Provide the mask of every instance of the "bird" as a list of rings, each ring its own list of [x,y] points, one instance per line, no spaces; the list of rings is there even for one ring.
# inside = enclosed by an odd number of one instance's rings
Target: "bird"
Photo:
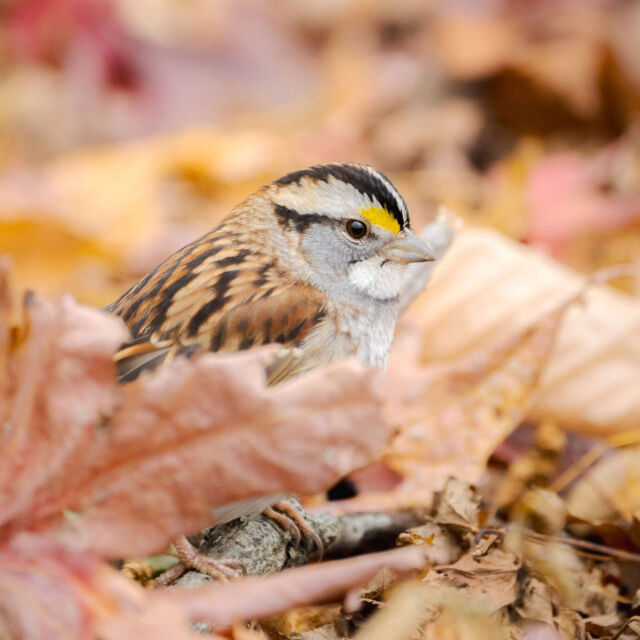
[[[264,186],[233,209],[214,229],[175,252],[104,309],[122,319],[130,330],[130,338],[114,356],[118,377],[124,384],[178,356],[191,356],[198,352],[233,352],[276,343],[280,348],[266,372],[267,385],[278,385],[317,367],[354,354],[362,364],[385,371],[399,313],[399,294],[410,276],[409,264],[435,260],[432,249],[411,230],[407,204],[389,179],[382,172],[360,163],[335,162],[293,171]],[[306,533],[313,534],[287,505],[278,505]],[[193,566],[193,552],[181,540],[180,558]]]
[[[432,250],[411,231],[407,205],[387,176],[366,165],[351,163],[330,163],[292,172],[265,186],[235,208],[217,227],[174,253],[104,309],[122,318],[130,330],[131,338],[115,356],[120,381],[133,381],[142,371],[152,369],[178,355],[192,356],[197,351],[230,352],[278,342],[282,347],[266,374],[269,386],[354,353],[363,364],[385,370],[399,312],[399,294],[405,282],[409,263],[434,260]]]

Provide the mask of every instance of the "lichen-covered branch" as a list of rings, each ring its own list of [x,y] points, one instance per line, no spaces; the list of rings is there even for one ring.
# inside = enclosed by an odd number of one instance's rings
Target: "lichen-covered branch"
[[[200,553],[218,559],[232,560],[243,564],[248,575],[259,575],[277,572],[287,568],[303,565],[318,558],[318,551],[311,542],[303,538],[299,543],[292,532],[283,530],[278,524],[266,516],[258,514],[213,527],[202,533],[199,549]],[[338,557],[392,547],[398,534],[417,523],[416,517],[409,513],[360,513],[336,517],[330,514],[306,514],[309,524],[322,540],[324,547],[324,557]],[[175,582],[178,586],[194,586],[213,580],[209,576],[190,570]]]

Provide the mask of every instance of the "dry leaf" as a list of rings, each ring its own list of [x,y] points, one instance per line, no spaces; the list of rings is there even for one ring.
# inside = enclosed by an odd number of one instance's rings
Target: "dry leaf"
[[[637,148],[637,139],[628,142],[630,149],[621,144],[592,157],[570,152],[548,155],[533,166],[529,176],[525,195],[530,214],[528,228],[524,235],[530,243],[543,245],[556,256],[562,256],[573,239],[590,234],[601,238],[617,230],[627,228],[640,218],[640,195],[637,191],[638,184],[615,184],[623,179],[619,176],[621,165],[628,165],[627,172],[633,174],[632,165],[640,162],[637,156],[633,158],[631,149]]]
[[[325,490],[346,473],[369,462],[380,451],[389,434],[375,390],[377,374],[347,360],[269,390],[265,385],[264,367],[270,351],[255,351],[222,357],[210,354],[188,361],[181,358],[127,386],[116,385],[111,355],[126,334],[120,321],[101,312],[78,306],[67,298],[53,303],[35,296],[27,305],[27,334],[21,343],[1,353],[3,386],[2,423],[7,425],[0,436],[0,535],[5,541],[19,530],[46,530],[64,540],[115,558],[158,551],[179,533],[196,531],[214,522],[212,509],[236,501],[289,492],[314,493]],[[8,335],[6,309],[0,320],[0,337]]]
[[[448,479],[443,490],[435,495],[433,508],[435,512],[434,519],[440,524],[453,524],[473,529],[477,529],[479,525],[479,500],[471,486],[467,483],[453,477]]]
[[[524,328],[514,326],[511,332],[503,330],[502,335],[449,365],[420,365],[419,350],[421,345],[430,344],[430,333],[421,329],[420,310],[413,308],[401,322],[392,353],[384,390],[387,398],[386,412],[389,420],[398,426],[398,434],[386,448],[383,459],[386,465],[401,475],[402,481],[389,491],[369,494],[364,493],[351,500],[340,503],[331,503],[331,508],[347,510],[393,508],[428,504],[432,493],[451,475],[466,483],[476,483],[484,471],[488,457],[502,439],[525,417],[532,393],[536,390],[539,377],[552,350],[557,332],[568,308],[579,296],[579,290],[574,292],[537,318],[533,324]]]
[[[468,228],[463,230],[437,270],[427,291],[419,297],[409,311],[409,317],[422,331],[421,363],[450,362],[473,351],[488,349],[503,337],[520,331],[538,318],[541,310],[570,297],[583,286],[584,278],[538,253],[509,240],[492,231]],[[640,302],[608,287],[591,287],[583,305],[570,310],[558,336],[558,340],[534,398],[530,413],[535,420],[554,419],[565,427],[591,434],[607,434],[636,428],[640,422],[640,395],[637,391],[640,380]]]
[[[438,610],[429,603],[431,593],[420,583],[416,582],[403,585],[395,589],[389,600],[382,609],[375,614],[355,636],[357,640],[382,640],[386,638],[394,638],[394,640],[405,640],[414,637],[420,625],[437,616]]]
[[[265,386],[264,364],[269,360],[264,353],[244,353],[221,357],[207,354],[191,362],[179,359],[124,388],[122,406],[111,421],[103,439],[97,444],[90,482],[67,496],[75,516],[65,522],[60,534],[66,541],[79,543],[109,556],[138,555],[158,550],[180,532],[194,532],[214,522],[210,509],[238,501],[289,492],[314,493],[325,490],[349,471],[367,463],[380,451],[389,433],[374,392],[375,375],[350,360],[315,371],[288,384],[267,390]]]
[[[421,640],[499,640],[507,637],[497,618],[490,616],[484,601],[480,601],[456,588],[414,582],[403,585],[395,589],[389,600],[381,610],[373,616],[356,636],[356,640],[413,640],[417,638]]]
[[[592,468],[573,486],[567,499],[567,508],[572,515],[593,524],[607,523],[614,524],[621,516],[630,522],[634,514],[640,512],[640,447],[636,446],[615,451],[609,456],[601,460]]]
[[[97,622],[118,614],[122,610],[135,610],[143,601],[144,593],[135,585],[119,575],[116,571],[93,556],[56,545],[42,537],[29,534],[19,534],[0,550],[0,628],[3,632],[2,637],[29,640],[85,640],[97,638],[94,627]]]
[[[517,577],[521,564],[514,554],[496,547],[491,547],[488,552],[480,557],[475,557],[469,552],[462,556],[455,564],[448,566],[440,566],[429,572],[425,580],[429,585],[440,586],[453,586],[466,596],[483,605],[487,613],[492,613],[514,602],[518,596],[517,585]]]
[[[225,134],[205,128],[171,135],[79,151],[61,157],[38,172],[13,172],[0,178],[0,251],[9,254],[15,263],[15,277],[19,287],[29,287],[50,295],[71,292],[83,302],[100,306],[112,301],[125,287],[121,278],[132,280],[148,271],[173,251],[206,231],[257,188],[273,179],[277,167],[286,168],[283,152],[284,138],[271,130],[262,129],[231,131]]]
[[[121,323],[100,312],[76,305],[68,296],[52,303],[34,296],[26,302],[26,337],[20,345],[10,346],[1,354],[0,387],[5,393],[0,402],[0,421],[5,427],[0,435],[0,538],[6,539],[14,532],[33,527],[38,520],[60,517],[62,509],[69,506],[65,499],[66,493],[83,475],[83,468],[91,462],[90,452],[95,446],[97,430],[116,405],[121,391],[115,384],[115,371],[111,356],[128,334]],[[0,318],[0,334],[7,335],[8,308]],[[2,273],[0,287],[8,285]]]
[[[152,592],[143,614],[127,615],[104,623],[100,628],[101,637],[107,640],[130,640],[146,637],[180,640],[195,637],[181,632],[192,621],[207,621],[215,631],[227,629],[236,621],[271,616],[291,608],[312,602],[333,599],[373,577],[381,568],[386,567],[401,575],[422,568],[425,556],[419,547],[409,547],[284,571],[279,574],[257,578],[243,578],[228,583],[211,585],[190,589],[176,589]]]

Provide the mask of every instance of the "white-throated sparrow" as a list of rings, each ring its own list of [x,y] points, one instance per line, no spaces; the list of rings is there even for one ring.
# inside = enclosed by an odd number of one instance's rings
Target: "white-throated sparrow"
[[[354,353],[365,364],[385,369],[399,311],[399,294],[405,283],[408,263],[434,260],[427,245],[410,231],[407,207],[397,190],[384,175],[362,164],[338,163],[316,166],[289,174],[258,191],[234,209],[218,227],[173,254],[105,309],[123,318],[133,337],[116,355],[119,377],[125,382],[179,354],[190,355],[199,350],[235,351],[276,342],[284,347],[267,371],[269,385],[280,382],[313,368]],[[175,542],[181,564],[163,582],[168,582],[189,566],[219,578],[234,574],[234,565],[200,556],[183,537]],[[274,504],[282,513],[269,509],[269,517],[303,531],[321,549],[319,537],[289,503],[281,501]]]
[[[285,347],[268,370],[269,384],[277,383],[315,367],[354,353],[363,363],[385,369],[399,311],[398,296],[405,280],[406,264],[433,259],[428,246],[410,231],[407,207],[397,190],[383,174],[363,164],[333,163],[293,172],[262,188],[233,210],[218,227],[173,254],[106,309],[123,318],[133,338],[116,356],[121,380],[133,380],[143,369],[152,368],[178,354],[190,355],[198,350],[232,351],[279,342]]]

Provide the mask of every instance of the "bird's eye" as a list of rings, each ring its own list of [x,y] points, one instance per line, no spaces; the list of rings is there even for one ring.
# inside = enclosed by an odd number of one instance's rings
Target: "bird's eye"
[[[346,228],[349,235],[355,239],[360,239],[364,237],[367,232],[367,228],[366,224],[358,220],[349,220],[346,225]]]

